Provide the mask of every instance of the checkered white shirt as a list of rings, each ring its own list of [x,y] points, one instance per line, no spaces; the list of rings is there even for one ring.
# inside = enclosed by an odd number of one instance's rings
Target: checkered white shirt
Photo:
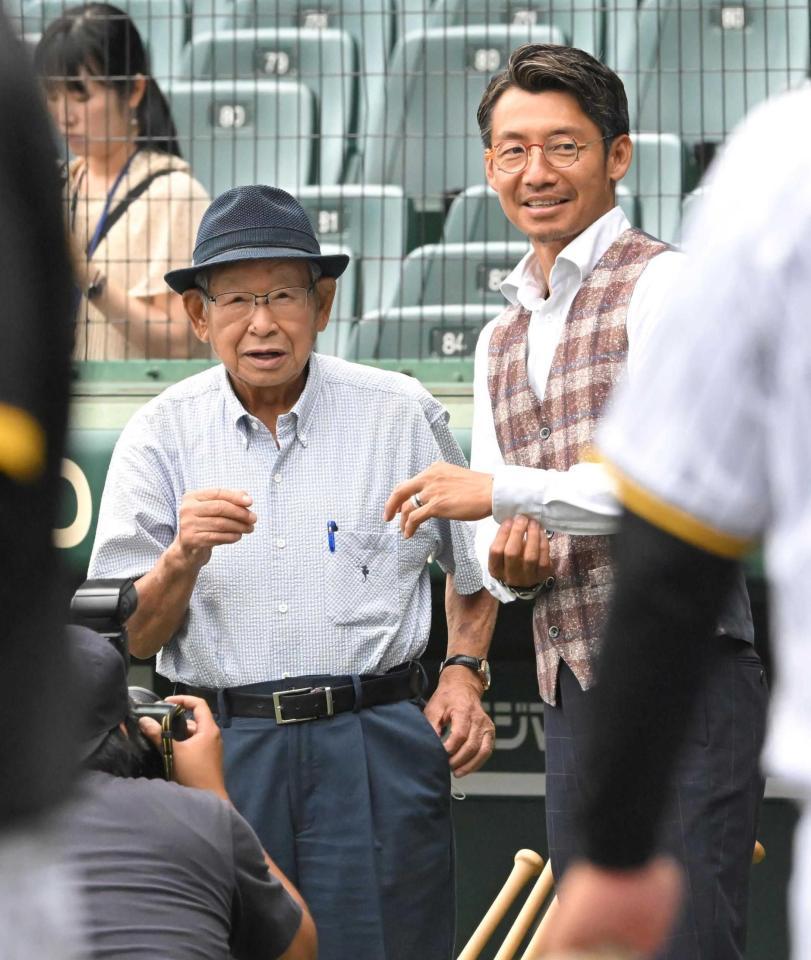
[[[811,792],[811,514],[811,130],[811,89],[779,97],[757,109],[729,142],[711,175],[704,198],[687,230],[685,276],[674,286],[672,306],[651,347],[662,360],[658,376],[633,380],[619,394],[598,438],[603,455],[618,470],[621,496],[630,507],[663,528],[709,550],[732,556],[746,551],[748,543],[764,537],[766,571],[775,595],[772,620],[778,672],[773,690],[771,727],[766,746],[767,767]],[[790,130],[784,146],[763,165],[763,147]]]
[[[440,458],[462,465],[465,461],[449,429],[447,411],[414,379],[313,353],[305,389],[292,410],[277,420],[278,449],[270,430],[246,411],[232,390],[224,367],[218,366],[172,386],[137,412],[119,437],[108,472],[89,572],[90,577],[139,577],[148,571],[175,537],[182,494],[198,489],[222,487],[249,492],[257,518],[255,530],[237,543],[215,547],[210,562],[201,570],[183,629],[159,652],[158,671],[172,680],[217,688],[304,674],[342,674],[381,671],[424,652],[430,628],[431,602],[428,556],[453,575],[458,593],[471,594],[483,585],[469,524],[431,520],[409,541],[400,536],[398,520],[384,523],[383,506],[393,487]],[[327,522],[337,523],[334,552],[329,549]]]

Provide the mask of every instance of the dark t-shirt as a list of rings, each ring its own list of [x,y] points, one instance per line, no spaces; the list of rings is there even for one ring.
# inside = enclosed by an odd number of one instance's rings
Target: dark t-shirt
[[[240,960],[266,960],[284,953],[295,935],[301,919],[300,908],[268,871],[258,839],[243,818],[231,806],[210,793],[153,780],[119,778],[93,772],[84,779],[78,798],[65,815],[65,838],[69,863],[76,868],[85,910],[85,930],[93,958],[184,960],[222,960],[231,956]]]

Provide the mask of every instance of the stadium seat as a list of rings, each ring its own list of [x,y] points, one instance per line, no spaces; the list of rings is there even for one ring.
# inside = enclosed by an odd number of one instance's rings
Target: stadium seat
[[[410,253],[403,263],[401,284],[396,300],[397,306],[454,305],[492,305],[499,308],[506,304],[500,289],[501,282],[528,251],[528,241],[523,242],[501,243],[475,243],[433,244],[420,247]]]
[[[565,42],[597,55],[600,51],[603,35],[603,13],[601,4],[595,4],[593,0],[436,0],[427,13],[425,27],[466,26],[476,24],[500,24],[520,26],[552,25],[560,31]]]
[[[184,0],[115,0],[114,5],[127,12],[136,25],[149,55],[152,72],[162,87],[178,72],[181,53],[186,40],[186,13]],[[22,0],[23,33],[41,33],[48,23],[60,16],[66,8],[74,5],[68,0]]]
[[[483,327],[502,308],[490,305],[396,307],[386,311],[374,311],[365,315],[353,325],[346,355],[351,359],[370,360],[405,359],[412,360],[445,359],[452,361],[473,356],[478,335]]]
[[[413,206],[400,189],[392,186],[350,185],[326,187],[320,185],[300,189],[296,195],[309,214],[320,243],[340,244],[348,248],[353,258],[358,260],[361,312],[388,307],[393,304],[401,273],[401,264],[413,226]]]
[[[452,202],[443,228],[443,242],[447,244],[492,241],[504,242],[513,241],[526,243],[526,239],[510,222],[503,213],[497,194],[489,186],[475,185],[460,193]],[[639,225],[640,217],[637,200],[621,182],[617,188],[617,202],[623,209],[632,225]]]
[[[491,75],[504,66],[511,50],[525,41],[563,42],[563,35],[557,28],[548,26],[478,26],[435,28],[410,33],[399,42],[392,57],[385,93],[372,119],[364,143],[362,179],[368,182],[400,185],[420,210],[443,211],[445,195],[484,181],[483,150],[476,121],[476,109]]]
[[[312,92],[305,86],[287,80],[219,81],[175,81],[168,90],[184,157],[191,163],[194,174],[213,196],[234,186],[262,182],[272,184],[294,192],[312,179],[313,139],[316,109]]]
[[[667,242],[677,242],[679,235],[682,195],[696,185],[697,173],[692,158],[679,138],[671,134],[632,133],[634,148],[634,159],[623,183],[637,197],[639,214],[638,225],[647,232]]]
[[[719,142],[755,103],[803,81],[809,68],[809,4],[788,3],[784,0],[735,0],[724,5],[693,0],[643,0],[637,11],[624,6],[610,13],[607,58],[623,78],[628,93],[632,127],[639,130],[678,134],[689,143]]]
[[[381,95],[387,60],[394,41],[394,18],[390,0],[286,0],[193,0],[192,34],[245,27],[271,28],[292,27],[316,30],[331,29],[344,30],[352,36],[357,46],[360,67],[359,80],[359,117],[362,125],[369,112],[371,103]]]
[[[432,0],[393,0],[395,14],[396,30],[395,40],[398,40],[413,30],[423,30],[430,25],[429,20],[433,4]]]
[[[358,69],[355,45],[348,33],[335,29],[315,30],[292,28],[244,28],[215,34],[197,33],[184,52],[181,75],[190,79],[250,80],[255,78],[292,79],[313,91],[317,108],[318,126],[316,144],[318,152],[317,169],[319,183],[334,184],[341,180],[350,137],[354,132],[357,105],[356,82]]]
[[[350,256],[350,262],[343,274],[338,278],[336,296],[331,313],[330,320],[326,330],[318,335],[316,347],[318,352],[342,357],[346,354],[349,332],[358,316],[357,307],[358,281],[358,265],[350,249],[341,245],[322,243],[321,248],[324,255],[344,254]]]

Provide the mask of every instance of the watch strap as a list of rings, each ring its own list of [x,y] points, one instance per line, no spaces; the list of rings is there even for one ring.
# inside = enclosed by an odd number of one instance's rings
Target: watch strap
[[[459,665],[465,666],[477,673],[480,671],[482,661],[478,658],[468,655],[460,655],[452,656],[443,661],[440,667],[440,673],[446,666]]]
[[[491,678],[489,664],[486,659],[468,655],[459,654],[449,657],[440,664],[440,675],[446,666],[464,666],[476,674],[482,685],[483,691],[487,691],[490,687],[491,683]]]

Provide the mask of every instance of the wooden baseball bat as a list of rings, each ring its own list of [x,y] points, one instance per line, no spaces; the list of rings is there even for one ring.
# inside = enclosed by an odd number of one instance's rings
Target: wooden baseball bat
[[[553,897],[545,913],[528,944],[526,949],[519,960],[536,960],[536,958],[542,957],[547,947],[548,932],[550,928],[549,921],[557,911],[559,902],[557,897]]]
[[[551,866],[551,861],[547,861],[540,876],[532,889],[496,955],[494,960],[512,960],[520,945],[538,914],[552,889],[554,884],[554,879]]]
[[[524,886],[541,872],[543,865],[543,858],[533,850],[522,849],[515,854],[513,867],[506,881],[469,940],[458,956],[458,960],[476,960],[489,939]]]

